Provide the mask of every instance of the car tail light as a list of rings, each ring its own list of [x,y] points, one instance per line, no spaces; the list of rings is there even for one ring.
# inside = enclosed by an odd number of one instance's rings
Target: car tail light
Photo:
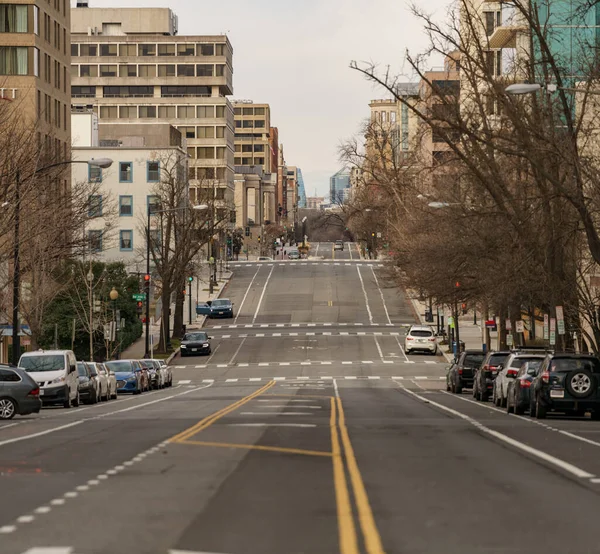
[[[429,338],[430,343],[431,342],[434,342],[435,340],[435,338],[433,337],[431,338]]]
[[[482,370],[484,371],[488,371],[490,370],[490,366],[487,364],[483,366]]]
[[[518,374],[518,370],[514,369],[508,369],[507,372],[507,376],[516,376]]]
[[[544,371],[541,375],[542,381],[545,383],[549,383],[550,379],[550,374],[548,371]]]
[[[29,392],[28,396],[38,397],[40,393],[40,388],[38,387],[36,387]]]
[[[523,388],[530,388],[531,386],[531,381],[530,381],[527,379],[521,379],[520,382],[520,386]]]
[[[406,339],[407,340],[412,341],[410,340],[414,340],[414,338],[409,336],[407,336]]]
[[[458,374],[461,375],[463,374],[463,369],[458,369]]]

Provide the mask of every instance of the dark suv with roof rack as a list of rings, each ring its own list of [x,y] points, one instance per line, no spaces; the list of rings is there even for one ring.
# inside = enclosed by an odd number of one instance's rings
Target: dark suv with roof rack
[[[530,415],[539,419],[544,419],[548,412],[556,411],[565,413],[569,415],[584,416],[587,411],[591,412],[592,419],[600,420],[600,360],[593,355],[584,354],[557,353],[546,356],[538,373],[531,384],[531,404]]]
[[[473,387],[473,397],[481,401],[488,401],[493,390],[494,381],[499,371],[501,371],[508,357],[513,352],[509,351],[492,351],[487,353],[481,365],[477,370],[474,376]]]

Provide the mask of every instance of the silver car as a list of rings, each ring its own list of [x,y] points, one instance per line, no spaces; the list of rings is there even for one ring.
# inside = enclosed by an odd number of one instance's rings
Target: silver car
[[[517,375],[523,364],[529,362],[536,361],[540,362],[544,360],[545,356],[526,353],[515,352],[510,354],[506,360],[502,365],[502,369],[498,373],[494,381],[492,397],[492,402],[499,407],[506,407],[508,395],[508,385]]]
[[[170,387],[172,387],[173,383],[173,377],[172,370],[171,366],[168,366],[164,360],[156,360],[154,361],[159,363],[164,373],[165,377],[165,386]]]
[[[106,378],[107,388],[107,396],[105,400],[117,398],[117,389],[116,376],[114,372],[103,363],[91,362],[87,364],[96,370],[101,380]]]
[[[40,389],[36,381],[29,376],[26,371],[19,368],[5,365],[0,365],[0,420],[6,420],[11,419],[16,415],[26,415],[34,413],[39,413],[42,405],[40,397]]]
[[[89,368],[93,378],[97,381],[98,387],[98,401],[108,401],[110,396],[108,377],[106,372],[106,368],[101,364],[94,362],[86,362]]]

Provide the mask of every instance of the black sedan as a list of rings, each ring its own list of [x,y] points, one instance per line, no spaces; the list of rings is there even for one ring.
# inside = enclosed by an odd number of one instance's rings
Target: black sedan
[[[78,388],[80,401],[89,404],[94,404],[98,402],[99,398],[99,394],[97,386],[97,381],[93,376],[90,367],[84,362],[77,362],[77,367],[79,382]]]
[[[525,411],[530,408],[530,391],[533,380],[536,377],[541,366],[542,359],[523,363],[515,378],[509,382],[507,390],[507,401],[506,405],[507,413],[514,413],[517,415],[523,415]]]
[[[181,342],[180,348],[181,356],[200,355],[211,355],[211,348],[210,337],[204,332],[190,332],[185,334]]]
[[[233,303],[228,299],[216,299],[211,302],[210,307],[211,307],[210,314],[210,318],[234,318]]]
[[[447,390],[457,394],[462,392],[463,387],[473,387],[474,373],[481,364],[484,358],[484,354],[483,350],[466,350],[460,354],[459,358],[448,368],[447,381]]]

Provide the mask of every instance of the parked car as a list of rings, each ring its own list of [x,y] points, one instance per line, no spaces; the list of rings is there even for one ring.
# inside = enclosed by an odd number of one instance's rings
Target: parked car
[[[39,413],[42,403],[39,395],[40,389],[35,380],[24,370],[20,368],[2,364],[0,367],[0,420],[7,420],[11,419],[16,415],[28,415],[34,413]]]
[[[81,401],[87,404],[94,404],[98,402],[99,398],[98,381],[92,376],[91,367],[85,362],[77,362],[77,367],[79,383],[78,388]]]
[[[293,249],[288,251],[288,259],[291,260],[297,260],[301,258],[300,253],[298,249]]]
[[[77,363],[75,355],[71,350],[38,350],[22,354],[18,365],[28,373],[40,387],[40,395],[43,405],[61,404],[66,408],[73,406],[79,406],[79,401]]]
[[[214,299],[210,305],[211,306],[210,317],[213,318],[234,318],[233,303],[228,299]]]
[[[530,391],[533,380],[537,375],[543,361],[543,359],[523,363],[515,378],[509,382],[508,387],[506,408],[508,413],[514,413],[517,415],[523,415],[530,407]]]
[[[161,366],[161,368],[165,375],[165,383],[167,387],[172,387],[173,381],[173,377],[172,370],[171,366],[168,366],[164,360],[153,360],[156,362]]]
[[[437,352],[437,344],[435,335],[432,329],[427,326],[422,326],[414,325],[409,328],[406,338],[405,336],[405,350],[406,354],[416,351],[428,353],[435,355]]]
[[[206,355],[211,355],[211,347],[210,338],[206,332],[190,332],[185,334],[181,342],[180,349],[181,355],[182,357],[201,354]]]
[[[92,362],[91,365],[93,365],[97,368],[98,372],[103,372],[107,379],[108,385],[108,394],[110,399],[117,399],[117,392],[116,377],[114,371],[113,371],[106,367],[104,363],[98,363]],[[90,364],[90,362],[87,363]]]
[[[494,381],[502,365],[511,353],[510,351],[504,351],[496,352],[492,351],[487,353],[481,365],[475,373],[473,384],[473,397],[481,401],[487,401],[492,393]]]
[[[94,362],[86,362],[86,363],[90,369],[93,378],[97,381],[98,385],[98,393],[99,395],[98,400],[108,401],[110,396],[108,374],[107,376],[106,370],[102,364],[98,364]]]
[[[142,378],[142,371],[138,364],[131,360],[118,360],[106,362],[105,364],[107,368],[115,373],[117,384],[117,391],[120,393],[124,393],[141,394],[143,389]]]
[[[150,359],[143,359],[139,361],[148,371],[150,384],[150,388],[156,390],[160,389],[164,387],[163,374],[159,365],[154,365],[154,360]]]
[[[196,314],[199,315],[210,316],[211,312],[211,307],[212,301],[208,301],[206,302],[198,302],[196,306]]]
[[[141,380],[142,392],[150,390],[150,377],[148,369],[142,364],[140,360],[131,360],[133,366],[136,371],[139,370],[141,373]]]
[[[600,421],[600,360],[592,355],[580,354],[559,353],[547,355],[543,361],[538,374],[533,380],[530,393],[530,415],[544,420],[549,412],[557,411],[576,416],[584,416],[587,411],[591,412],[592,419]]]
[[[258,261],[273,261],[273,259],[272,257],[260,256],[259,258],[258,256]]]
[[[508,394],[508,386],[516,377],[523,364],[537,360],[541,363],[544,359],[544,355],[532,355],[528,353],[519,352],[515,352],[510,354],[498,372],[495,380],[493,386],[492,400],[495,405],[499,407],[506,407]]]
[[[334,251],[340,250],[341,251],[345,250],[344,249],[344,244],[342,240],[337,240],[334,244]]]
[[[464,387],[473,387],[474,374],[476,370],[481,364],[485,355],[483,350],[466,350],[460,354],[457,360],[448,368],[447,379],[447,390],[457,394],[461,394]]]

